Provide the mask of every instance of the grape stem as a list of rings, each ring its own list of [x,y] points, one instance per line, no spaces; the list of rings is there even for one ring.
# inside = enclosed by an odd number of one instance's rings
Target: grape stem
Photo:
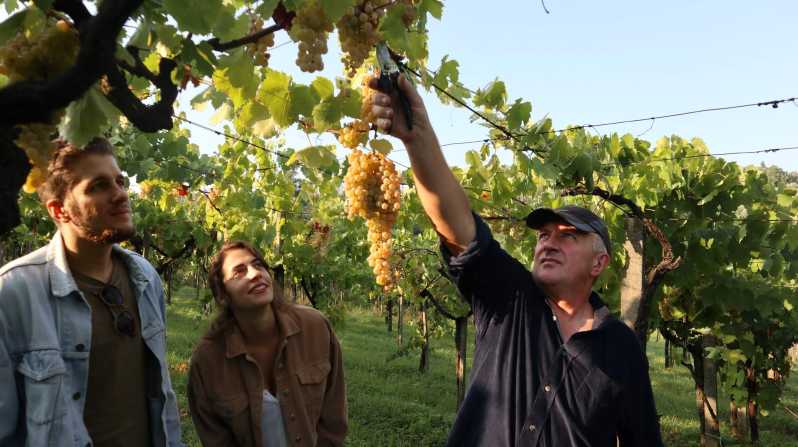
[[[221,42],[218,37],[205,41],[216,51],[225,51],[248,44],[256,42],[267,35],[272,34],[284,28],[285,27],[279,24],[275,24],[268,27],[252,33],[244,37],[226,42]]]

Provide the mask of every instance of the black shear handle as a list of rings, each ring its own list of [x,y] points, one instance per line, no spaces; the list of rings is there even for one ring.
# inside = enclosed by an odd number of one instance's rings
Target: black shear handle
[[[408,130],[412,130],[412,112],[408,99],[398,86],[398,77],[399,73],[393,73],[389,75],[384,73],[379,76],[378,85],[380,91],[389,95],[396,91],[399,98],[407,127]]]

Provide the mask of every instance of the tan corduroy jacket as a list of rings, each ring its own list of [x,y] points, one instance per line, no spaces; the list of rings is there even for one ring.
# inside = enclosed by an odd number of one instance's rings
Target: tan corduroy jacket
[[[277,396],[279,400],[289,444],[297,447],[342,446],[347,430],[347,405],[340,345],[327,319],[319,312],[309,307],[294,305],[284,305],[275,309],[281,339],[275,359],[274,374]],[[232,324],[217,336],[203,337],[192,356],[187,393],[192,417],[198,434],[204,446],[217,446],[262,447],[261,416],[263,381],[259,367],[246,350],[242,334],[236,324]]]

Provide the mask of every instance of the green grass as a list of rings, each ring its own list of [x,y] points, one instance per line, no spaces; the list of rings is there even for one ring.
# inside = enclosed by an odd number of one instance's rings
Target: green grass
[[[347,439],[348,446],[437,446],[443,444],[455,414],[454,344],[452,338],[432,340],[429,373],[418,373],[418,352],[412,352],[406,356],[386,361],[396,350],[395,334],[387,333],[382,316],[356,308],[348,313],[344,324],[336,329],[343,349],[348,396],[350,429]],[[682,365],[664,370],[663,342],[652,338],[648,347],[652,381],[666,446],[698,446],[698,422],[695,416],[693,384],[688,372]],[[200,445],[189,417],[185,393],[187,375],[186,366],[195,343],[205,331],[207,320],[199,311],[199,306],[193,303],[193,289],[181,289],[168,310],[168,341],[171,375],[181,414],[184,442],[190,446]],[[780,407],[760,422],[761,446],[798,447],[798,420]],[[728,425],[728,399],[719,399],[721,430],[725,445],[744,445],[732,439]],[[792,376],[784,393],[783,404],[798,412],[798,378]],[[473,330],[470,329],[472,340],[469,345],[469,362],[473,352]]]

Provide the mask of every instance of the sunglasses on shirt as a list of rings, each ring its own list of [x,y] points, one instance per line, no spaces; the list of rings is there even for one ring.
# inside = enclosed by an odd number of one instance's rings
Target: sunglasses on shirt
[[[115,330],[119,333],[130,337],[134,337],[136,332],[135,329],[135,321],[133,315],[123,304],[123,298],[121,293],[116,287],[108,285],[103,288],[100,294],[100,297],[104,304],[107,306],[113,317]]]

